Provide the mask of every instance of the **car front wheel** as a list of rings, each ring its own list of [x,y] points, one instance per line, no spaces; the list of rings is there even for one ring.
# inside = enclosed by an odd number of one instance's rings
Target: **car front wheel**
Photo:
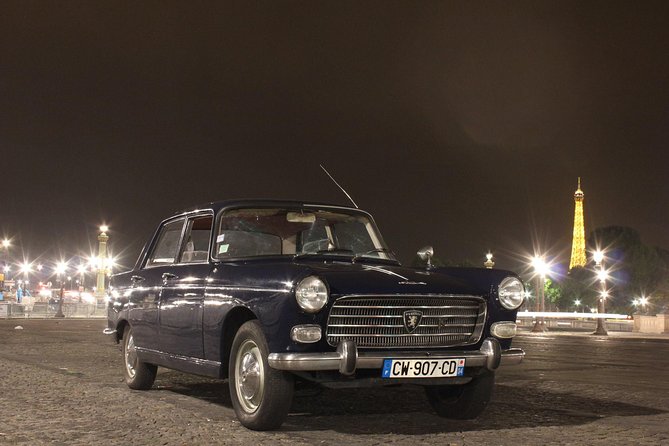
[[[132,330],[130,326],[126,324],[123,334],[123,350],[124,368],[125,382],[131,389],[138,390],[147,390],[151,388],[155,380],[157,370],[157,366],[140,361],[138,358]]]
[[[464,420],[476,418],[483,412],[491,399],[494,385],[494,372],[487,371],[475,377],[468,384],[462,385],[425,386],[425,390],[429,403],[438,415],[446,418]]]
[[[233,341],[229,364],[229,385],[232,403],[237,416],[240,421],[245,427],[255,430],[267,430],[278,429],[287,416],[292,402],[294,386],[292,376],[288,373],[273,369],[269,365],[267,359],[269,352],[267,343],[259,322],[254,319],[243,324],[238,331]]]

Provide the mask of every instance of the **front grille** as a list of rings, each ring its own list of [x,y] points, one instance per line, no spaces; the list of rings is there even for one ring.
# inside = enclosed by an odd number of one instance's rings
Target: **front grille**
[[[329,315],[327,327],[327,343],[335,347],[343,340],[353,340],[360,348],[399,348],[444,347],[474,344],[480,339],[486,316],[485,300],[475,296],[449,295],[428,295],[368,296],[347,296],[339,298],[334,302]],[[405,312],[420,312],[420,320],[414,329],[405,325]]]

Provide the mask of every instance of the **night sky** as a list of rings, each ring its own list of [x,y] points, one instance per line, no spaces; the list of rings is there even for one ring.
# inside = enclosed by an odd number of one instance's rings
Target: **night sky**
[[[282,198],[348,204],[347,199],[318,167],[322,162],[362,208],[372,212],[389,246],[407,263],[421,245],[432,244],[441,259],[482,261],[491,249],[499,267],[517,268],[517,261],[536,246],[568,263],[577,177],[581,176],[585,195],[586,233],[597,226],[622,225],[638,229],[645,243],[669,249],[669,199],[667,143],[669,136],[669,8],[666,2],[559,1],[439,2],[199,2],[3,1],[0,6],[0,143],[1,165],[0,236],[12,237],[11,257],[49,262],[54,256],[91,252],[100,223],[110,224],[111,248],[124,264],[132,264],[155,225],[175,211],[208,201],[235,198]]]

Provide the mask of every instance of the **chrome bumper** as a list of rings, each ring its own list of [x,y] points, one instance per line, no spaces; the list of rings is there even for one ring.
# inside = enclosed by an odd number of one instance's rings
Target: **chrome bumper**
[[[314,353],[271,353],[268,357],[269,365],[274,369],[290,371],[314,371],[337,370],[344,375],[352,375],[356,369],[382,369],[384,360],[389,358],[396,359],[448,359],[465,358],[465,367],[484,367],[489,370],[495,370],[501,364],[519,364],[525,355],[524,351],[518,347],[502,351],[499,342],[493,338],[488,338],[483,341],[480,350],[435,352],[424,351],[376,352],[358,352],[356,345],[353,341],[345,341],[340,343],[336,352]]]

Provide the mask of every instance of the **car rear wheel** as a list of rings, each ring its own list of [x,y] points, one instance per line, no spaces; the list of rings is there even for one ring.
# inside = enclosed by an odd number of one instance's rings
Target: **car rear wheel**
[[[123,334],[123,348],[124,372],[126,384],[132,389],[139,390],[147,390],[151,388],[155,380],[157,370],[157,366],[140,361],[138,358],[132,330],[129,325],[125,326]]]
[[[269,366],[267,358],[269,353],[268,346],[260,325],[256,319],[243,324],[238,331],[233,341],[229,363],[229,385],[232,403],[237,416],[240,421],[245,427],[255,430],[268,430],[277,429],[286,418],[292,402],[294,387],[292,375],[285,372],[273,369]]]
[[[494,386],[494,372],[487,371],[475,377],[468,384],[462,385],[425,386],[425,390],[429,403],[438,415],[446,418],[463,420],[476,418],[484,411],[491,399]]]

